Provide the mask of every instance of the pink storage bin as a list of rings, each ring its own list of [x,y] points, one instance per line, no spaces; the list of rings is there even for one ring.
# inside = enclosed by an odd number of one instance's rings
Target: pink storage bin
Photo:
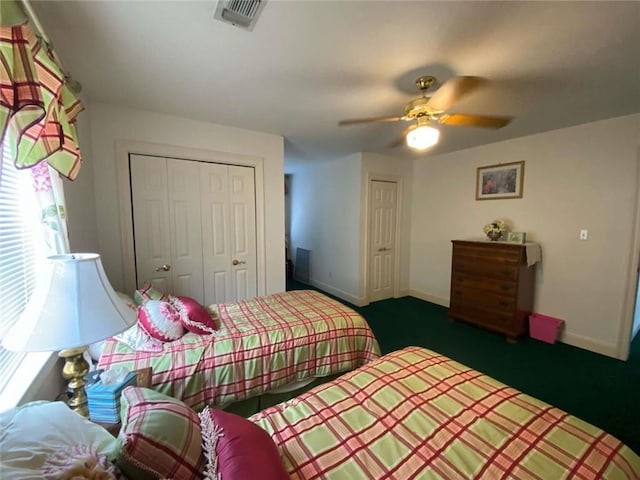
[[[554,344],[558,339],[564,320],[540,314],[534,313],[529,316],[529,325],[530,337],[547,343]]]

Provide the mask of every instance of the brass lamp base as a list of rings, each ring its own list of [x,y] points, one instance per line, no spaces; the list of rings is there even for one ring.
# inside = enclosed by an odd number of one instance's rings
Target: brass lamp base
[[[86,383],[85,378],[89,371],[89,365],[82,355],[87,347],[77,347],[79,348],[66,349],[59,352],[59,356],[65,359],[65,363],[62,373],[64,379],[69,380],[68,385],[72,392],[72,396],[67,402],[70,408],[77,413],[87,418],[89,417],[88,403],[85,389],[84,387]]]

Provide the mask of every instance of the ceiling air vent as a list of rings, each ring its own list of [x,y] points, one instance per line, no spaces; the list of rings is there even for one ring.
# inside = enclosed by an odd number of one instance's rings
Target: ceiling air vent
[[[255,24],[266,3],[266,0],[218,0],[217,6],[213,17],[219,20],[247,30],[252,31]]]

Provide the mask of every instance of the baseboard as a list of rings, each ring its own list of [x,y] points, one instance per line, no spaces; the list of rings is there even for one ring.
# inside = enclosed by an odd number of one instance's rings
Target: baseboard
[[[411,296],[411,290],[407,289],[402,289],[398,291],[398,294],[396,298],[400,298],[408,296]]]
[[[423,300],[442,306],[448,308],[450,304],[449,298],[444,298],[429,294],[425,292],[413,289],[409,289],[409,295],[417,298]]]
[[[351,294],[342,290],[336,288],[323,282],[318,281],[314,279],[309,279],[309,285],[313,286],[325,292],[340,298],[356,306],[363,306],[367,304],[364,298],[358,297]]]
[[[593,338],[584,336],[569,332],[565,332],[560,339],[561,342],[580,348],[604,355],[615,358],[619,358],[618,353],[617,345],[605,343],[593,339]]]

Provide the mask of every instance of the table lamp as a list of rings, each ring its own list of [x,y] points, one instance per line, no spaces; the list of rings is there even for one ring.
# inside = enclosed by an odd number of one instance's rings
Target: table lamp
[[[88,418],[89,414],[85,389],[85,377],[90,368],[83,355],[88,345],[119,333],[132,326],[137,320],[135,311],[131,310],[118,296],[108,281],[98,254],[86,253],[72,254],[54,255],[47,258],[45,275],[40,278],[32,296],[19,319],[2,340],[2,345],[8,350],[29,352],[44,351],[60,351],[59,356],[65,358],[63,376],[67,381],[72,394],[68,402],[71,409]]]

